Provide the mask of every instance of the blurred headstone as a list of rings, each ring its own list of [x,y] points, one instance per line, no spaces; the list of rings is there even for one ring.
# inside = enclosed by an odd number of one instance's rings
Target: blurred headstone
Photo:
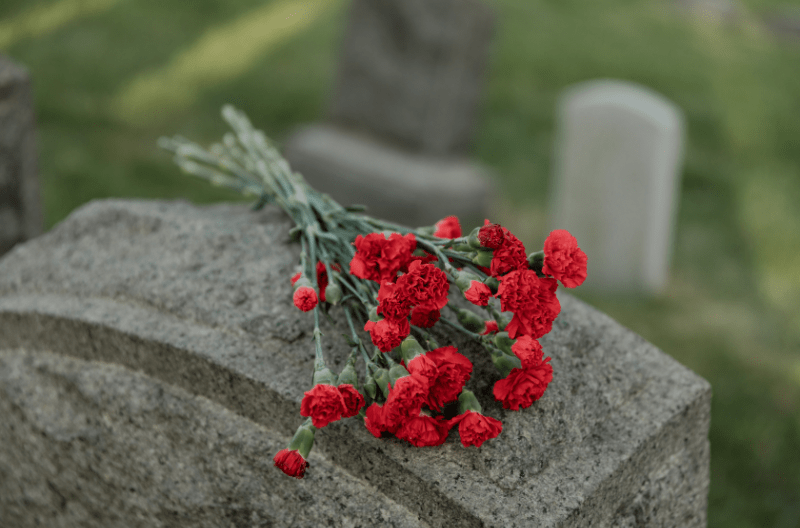
[[[487,211],[493,188],[488,170],[465,158],[473,133],[494,24],[493,12],[479,0],[353,0],[340,59],[337,83],[332,99],[327,123],[304,127],[291,136],[285,144],[285,155],[294,169],[301,173],[311,184],[343,204],[362,203],[369,207],[368,214],[412,225],[429,224],[448,215],[482,218]]]
[[[577,238],[579,245],[589,257],[589,274],[583,286],[591,291],[656,294],[662,291],[668,279],[673,234],[679,196],[685,124],[682,113],[674,104],[649,89],[632,83],[613,80],[594,80],[571,87],[561,97],[557,108],[558,135],[550,204],[550,229],[567,229]]]
[[[7,57],[0,53],[0,255],[4,254],[16,244],[41,234],[43,225],[37,168],[35,133],[35,121],[33,112],[30,77],[27,71],[14,63]]]

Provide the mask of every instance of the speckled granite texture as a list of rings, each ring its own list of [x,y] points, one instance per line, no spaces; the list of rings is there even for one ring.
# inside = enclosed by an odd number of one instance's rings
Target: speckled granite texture
[[[246,205],[222,204],[200,208],[183,201],[100,200],[84,205],[46,235],[17,246],[0,261],[0,522],[0,526],[345,526],[574,527],[705,526],[709,471],[710,384],[627,329],[559,289],[562,312],[542,344],[554,367],[554,379],[544,397],[525,411],[506,411],[492,398],[491,389],[498,376],[483,350],[443,330],[434,333],[440,342],[455,344],[475,365],[466,387],[475,392],[486,414],[504,422],[501,435],[478,448],[463,448],[454,431],[443,446],[419,449],[397,439],[375,439],[356,418],[334,423],[318,432],[305,480],[285,477],[270,461],[301,423],[300,402],[311,381],[314,352],[311,334],[314,319],[293,307],[290,280],[300,249],[287,241],[291,220],[274,207],[251,213]],[[336,328],[323,319],[325,361],[339,372],[349,349],[336,337],[343,329],[343,314],[333,309]]]

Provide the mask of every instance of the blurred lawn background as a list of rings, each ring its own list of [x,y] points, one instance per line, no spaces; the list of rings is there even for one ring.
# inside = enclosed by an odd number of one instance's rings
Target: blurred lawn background
[[[496,170],[503,198],[494,217],[518,235],[530,251],[541,248],[545,237],[556,97],[568,84],[600,77],[619,78],[647,85],[674,101],[687,115],[688,134],[671,282],[665,294],[654,300],[574,293],[627,326],[713,383],[709,527],[800,527],[800,40],[779,40],[760,23],[764,15],[783,5],[773,0],[743,0],[741,17],[728,25],[679,13],[665,0],[607,0],[599,3],[568,0],[495,0],[497,31],[473,155]],[[280,143],[293,126],[321,119],[327,106],[347,11],[347,0],[136,0],[4,0],[0,5],[0,49],[32,72],[39,134],[40,173],[47,230],[89,199],[109,197],[186,198],[198,204],[243,198],[181,173],[168,153],[155,147],[158,136],[180,134],[207,146],[228,131],[219,110],[227,102],[247,112],[255,126]]]

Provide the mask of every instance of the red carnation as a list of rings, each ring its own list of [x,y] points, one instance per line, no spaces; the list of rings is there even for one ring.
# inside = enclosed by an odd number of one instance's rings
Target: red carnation
[[[552,330],[552,323],[560,312],[560,304],[555,294],[557,286],[555,279],[549,278],[539,278],[534,271],[527,269],[519,271],[514,271],[502,277],[497,295],[501,300],[501,311],[510,311],[515,314],[505,329],[512,339],[522,335],[529,335],[534,339],[538,339]]]
[[[500,421],[471,410],[466,410],[464,414],[459,415],[448,421],[451,427],[457,423],[459,426],[459,433],[462,444],[465,447],[472,445],[479,447],[487,440],[497,437],[502,430],[502,424]]]
[[[297,273],[290,278],[292,286],[296,285],[295,284],[300,278],[302,274],[299,272]]]
[[[488,301],[492,294],[490,288],[480,281],[472,280],[468,289],[464,292],[465,298],[475,305],[482,306],[488,306]]]
[[[507,377],[496,382],[492,391],[497,401],[501,401],[504,408],[515,410],[528,407],[542,396],[552,378],[553,369],[549,362],[551,358],[549,357],[542,362],[530,368],[520,369],[514,368]]]
[[[521,335],[511,347],[512,352],[521,360],[523,370],[524,369],[532,368],[542,363],[543,351],[539,342],[527,335]]]
[[[545,275],[550,275],[561,282],[566,288],[573,288],[582,284],[587,276],[587,255],[578,247],[576,238],[565,230],[554,230],[549,235],[544,244],[544,250],[545,256],[542,271]]]
[[[388,397],[383,408],[385,424],[388,430],[393,433],[401,426],[404,418],[418,415],[428,395],[428,382],[426,378],[412,374],[408,376],[399,377],[394,386],[390,385]]]
[[[407,294],[409,299],[413,305],[426,310],[441,310],[448,302],[447,296],[449,291],[450,284],[445,273],[432,264],[422,264],[418,261],[413,261],[408,267],[408,272],[399,278],[397,282]]]
[[[497,249],[502,245],[505,238],[504,230],[499,224],[490,223],[488,219],[485,219],[485,224],[479,229],[478,238],[480,244],[483,247],[491,249]]]
[[[350,263],[350,273],[360,278],[379,282],[388,281],[394,282],[397,277],[397,272],[406,267],[412,259],[412,253],[416,247],[416,238],[412,233],[402,236],[397,233],[392,233],[387,241],[384,233],[370,233],[365,237],[358,234],[353,244],[357,251]]]
[[[349,384],[341,384],[337,386],[339,391],[342,394],[346,408],[342,415],[343,418],[348,418],[356,415],[365,404],[365,401],[363,397],[356,388]]]
[[[450,239],[457,238],[462,236],[462,230],[458,218],[455,216],[448,216],[435,224],[436,231],[434,232],[433,236],[441,238]]]
[[[447,438],[450,428],[448,421],[444,420],[442,416],[431,417],[424,414],[420,414],[416,416],[405,418],[402,424],[395,434],[396,437],[409,442],[416,447],[431,446],[437,446],[443,444]]]
[[[445,346],[426,353],[427,357],[431,359],[436,365],[438,373],[436,380],[430,388],[427,398],[427,403],[430,408],[440,412],[444,404],[457,399],[465,383],[470,377],[473,366],[469,359],[457,352],[456,348],[452,346]]]
[[[405,367],[408,372],[427,379],[429,382],[429,386],[433,384],[438,376],[438,369],[435,362],[428,357],[427,358],[427,353],[418,355],[411,360]]]
[[[299,479],[304,477],[305,471],[308,468],[309,464],[297,450],[283,449],[277,453],[273,459],[275,466],[282,470],[285,474]]]
[[[487,320],[486,323],[485,330],[479,335],[486,335],[499,332],[499,327],[497,322],[493,320]]]
[[[401,344],[402,340],[406,338],[410,333],[410,327],[408,319],[390,320],[392,319],[381,319],[379,322],[369,321],[365,324],[364,330],[369,332],[373,343],[376,346],[383,352],[389,352]]]
[[[318,303],[317,295],[314,289],[309,287],[300,287],[293,293],[293,301],[296,307],[305,312],[312,310]]]
[[[490,275],[494,277],[498,278],[512,271],[527,269],[528,265],[527,257],[523,243],[505,228],[501,227],[504,237],[502,244],[494,250],[490,268]]]
[[[410,324],[422,328],[432,328],[439,319],[441,314],[440,310],[426,310],[416,306],[411,313]]]
[[[381,438],[382,432],[388,430],[388,427],[385,421],[383,409],[383,406],[376,404],[378,403],[373,403],[366,409],[366,416],[364,420],[364,423],[367,429],[377,438]]]
[[[383,315],[386,319],[397,320],[407,318],[411,309],[411,302],[406,291],[401,284],[387,281],[381,283],[378,295],[378,302],[377,313]]]
[[[304,392],[304,397],[301,403],[301,410],[300,414],[305,417],[311,417],[313,426],[317,428],[323,428],[331,422],[339,420],[344,412],[348,411],[344,398],[338,388],[334,386],[325,384],[317,384],[309,391]]]

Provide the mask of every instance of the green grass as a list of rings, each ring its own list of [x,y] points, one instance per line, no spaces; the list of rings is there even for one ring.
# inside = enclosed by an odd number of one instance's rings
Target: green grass
[[[672,276],[667,292],[655,300],[592,295],[577,290],[573,293],[601,309],[709,380],[713,385],[709,527],[800,526],[800,186],[800,42],[778,41],[758,25],[759,16],[781,6],[776,0],[749,0],[742,3],[749,9],[736,25],[718,25],[682,17],[655,1],[617,0],[606,2],[496,0],[497,32],[473,154],[499,174],[504,206],[496,215],[532,249],[543,244],[556,102],[565,86],[598,77],[620,78],[647,85],[674,101],[687,114],[688,136]],[[249,0],[184,2],[144,0],[5,0],[0,6],[0,48],[32,71],[39,132],[40,168],[48,229],[86,201],[102,197],[185,198],[197,203],[242,199],[237,195],[183,175],[155,145],[158,136],[180,134],[205,144],[217,140],[226,129],[218,110],[227,101],[246,111],[255,125],[280,142],[294,125],[319,119],[325,112],[348,4],[343,0],[314,2],[315,9],[304,11],[305,1],[286,7],[297,19],[268,11],[286,3]],[[264,40],[260,32],[236,42],[230,28],[245,34],[248,20],[262,20],[283,32],[277,41]],[[50,15],[24,16],[46,6]]]

